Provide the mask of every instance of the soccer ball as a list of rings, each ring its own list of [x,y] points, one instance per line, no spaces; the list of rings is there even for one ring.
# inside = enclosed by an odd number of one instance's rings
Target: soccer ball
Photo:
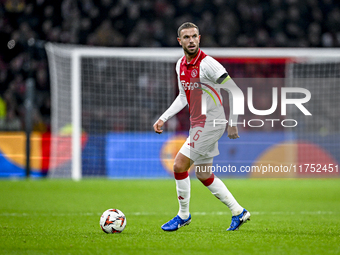
[[[125,216],[124,213],[117,209],[107,209],[102,215],[100,219],[100,224],[101,228],[104,232],[108,234],[111,233],[120,233],[125,229],[127,221]]]

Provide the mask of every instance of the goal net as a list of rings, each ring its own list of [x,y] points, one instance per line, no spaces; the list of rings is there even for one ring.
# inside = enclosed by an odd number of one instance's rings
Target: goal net
[[[80,179],[84,177],[134,178],[164,178],[170,176],[174,157],[189,133],[188,111],[184,110],[167,122],[162,135],[154,134],[152,126],[157,119],[170,105],[178,93],[175,63],[184,54],[180,48],[173,49],[155,48],[106,48],[74,46],[48,43],[46,49],[48,55],[52,90],[52,118],[50,168],[49,177]],[[340,75],[339,62],[340,51],[323,50],[271,49],[222,49],[208,48],[202,50],[217,59],[226,69],[244,93],[245,101],[245,115],[239,116],[238,125],[241,138],[230,142],[224,134],[219,143],[220,155],[213,160],[216,167],[221,166],[221,176],[285,176],[289,177],[308,176],[322,176],[330,172],[329,167],[331,163],[334,170],[339,161],[339,121],[337,117],[340,99],[338,80]],[[302,105],[313,115],[308,117],[294,104],[282,105],[282,88],[303,88],[311,92],[311,99]],[[254,109],[265,110],[272,108],[275,95],[277,99],[277,109],[267,116],[255,114],[249,109],[250,99]],[[321,172],[305,171],[305,164],[317,164],[328,169]],[[305,95],[288,91],[285,95],[290,99],[302,100]],[[227,116],[229,112],[227,94],[223,92],[224,105]],[[265,168],[274,167],[271,175],[265,172]],[[290,173],[282,171],[284,167],[290,167]],[[282,115],[282,107],[287,109],[286,115]],[[280,172],[275,172],[274,168],[282,166]],[[250,86],[252,90],[252,98],[248,96]]]

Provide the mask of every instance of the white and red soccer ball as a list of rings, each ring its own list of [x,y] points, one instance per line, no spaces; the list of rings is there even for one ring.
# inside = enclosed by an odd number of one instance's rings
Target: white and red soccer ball
[[[102,215],[100,219],[100,224],[101,228],[105,233],[110,234],[116,233],[120,233],[125,229],[126,225],[126,218],[124,214],[124,213],[117,209],[107,209]]]

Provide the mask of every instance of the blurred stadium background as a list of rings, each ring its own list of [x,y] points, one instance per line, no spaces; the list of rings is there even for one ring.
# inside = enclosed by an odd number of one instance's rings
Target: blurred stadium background
[[[224,136],[220,143],[221,154],[214,162],[220,165],[249,166],[262,164],[287,165],[319,164],[328,167],[319,173],[307,171],[269,175],[249,173],[225,173],[225,176],[251,177],[326,177],[339,176],[338,172],[329,170],[329,165],[337,166],[340,161],[339,81],[340,71],[340,5],[338,1],[327,0],[215,1],[197,1],[185,0],[175,1],[159,0],[155,1],[71,0],[54,1],[50,0],[0,0],[0,42],[1,46],[0,67],[0,177],[24,177],[26,173],[26,136],[30,128],[27,124],[27,89],[30,76],[34,81],[34,99],[30,114],[32,118],[31,154],[30,163],[32,176],[72,177],[91,176],[118,178],[165,178],[171,176],[171,160],[182,143],[189,127],[187,111],[183,110],[178,116],[167,123],[165,135],[157,136],[152,132],[152,124],[170,104],[176,95],[175,61],[183,54],[176,40],[177,27],[185,21],[192,21],[198,25],[202,34],[201,47],[221,62],[246,95],[248,87],[254,87],[254,108],[259,109],[269,109],[272,104],[272,87],[302,87],[311,91],[312,99],[306,106],[314,116],[307,117],[295,109],[288,109],[287,117],[299,121],[296,128],[283,128],[281,124],[272,128],[267,124],[260,128],[239,127],[241,139],[230,142]],[[269,118],[283,120],[279,107]],[[246,107],[245,120],[264,118],[252,115]],[[79,84],[78,91],[72,90],[75,83]]]

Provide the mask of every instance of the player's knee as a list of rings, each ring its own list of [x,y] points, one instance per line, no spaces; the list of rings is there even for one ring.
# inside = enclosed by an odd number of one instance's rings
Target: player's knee
[[[211,176],[211,169],[207,166],[195,165],[195,174],[197,178],[201,181],[203,181],[207,179]]]
[[[197,179],[201,180],[199,181],[204,181],[208,179],[211,175],[211,173],[205,172],[196,172],[195,170],[195,172]]]
[[[185,166],[179,162],[175,161],[173,167],[173,169],[175,173],[179,173],[187,171],[189,169],[185,169]]]

